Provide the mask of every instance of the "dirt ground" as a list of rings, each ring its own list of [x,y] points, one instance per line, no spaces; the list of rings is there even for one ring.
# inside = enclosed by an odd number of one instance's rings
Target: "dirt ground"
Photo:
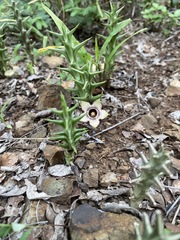
[[[38,73],[31,79],[24,62],[18,62],[19,69],[18,73],[10,77],[0,79],[0,99],[2,104],[9,99],[5,113],[5,120],[13,125],[11,130],[1,126],[0,137],[0,182],[1,186],[0,193],[1,198],[0,211],[1,223],[10,223],[14,221],[26,222],[27,212],[31,223],[49,220],[47,216],[47,203],[52,206],[56,205],[67,212],[72,208],[74,200],[83,201],[100,206],[103,201],[117,202],[121,199],[129,204],[129,195],[115,196],[109,196],[108,200],[94,201],[86,195],[91,189],[115,189],[125,187],[131,188],[130,180],[134,178],[134,169],[141,166],[139,153],[143,152],[149,158],[148,141],[152,142],[157,150],[163,142],[164,150],[172,153],[172,168],[173,178],[164,177],[163,182],[166,187],[164,193],[158,193],[154,196],[159,208],[166,213],[170,207],[179,197],[180,181],[179,177],[180,165],[180,112],[180,90],[179,86],[180,76],[180,40],[179,29],[176,29],[169,38],[158,33],[141,33],[124,45],[122,54],[117,58],[115,71],[111,81],[110,89],[104,89],[102,100],[103,107],[109,114],[107,118],[103,119],[95,130],[87,123],[80,123],[80,126],[88,127],[90,139],[84,138],[78,146],[78,153],[74,161],[77,172],[76,176],[71,174],[71,178],[79,176],[80,185],[64,195],[62,201],[57,201],[42,194],[51,195],[47,187],[50,182],[44,183],[44,179],[48,179],[49,173],[48,167],[58,164],[65,164],[63,157],[59,156],[58,161],[54,155],[54,149],[52,154],[46,152],[47,145],[56,146],[58,144],[49,140],[51,126],[45,120],[49,115],[36,115],[46,109],[38,106],[45,103],[38,97],[43,93],[37,89],[43,86],[47,89],[52,87],[52,105],[57,101],[58,94],[57,87],[53,82],[57,83],[59,70],[51,67],[40,60]],[[179,231],[180,215],[177,204],[168,216],[164,217],[165,225],[174,231]],[[42,212],[35,217],[37,210],[32,204],[39,201]],[[55,173],[54,178],[59,179],[70,179],[68,174],[64,176],[58,176]],[[143,210],[152,212],[156,209],[150,204]],[[68,226],[68,218],[66,214],[64,226]],[[43,239],[40,233],[37,237],[28,239]],[[30,188],[32,183],[35,188]],[[175,85],[171,84],[175,81]],[[177,214],[174,220],[175,213]]]

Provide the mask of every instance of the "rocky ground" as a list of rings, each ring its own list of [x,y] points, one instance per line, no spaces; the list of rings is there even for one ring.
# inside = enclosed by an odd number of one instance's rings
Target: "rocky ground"
[[[180,181],[179,177],[180,167],[180,43],[179,29],[176,29],[169,38],[157,33],[142,33],[135,37],[123,47],[123,53],[118,57],[114,74],[111,81],[111,86],[109,90],[105,89],[102,101],[103,108],[109,113],[108,117],[101,121],[100,125],[94,130],[87,122],[79,124],[88,128],[89,137],[84,137],[78,146],[78,153],[75,159],[73,168],[65,165],[64,153],[62,148],[58,146],[57,142],[50,141],[47,137],[58,128],[45,120],[52,116],[47,109],[51,107],[60,108],[59,92],[64,91],[69,105],[73,104],[69,95],[59,84],[59,65],[63,65],[62,59],[56,56],[48,57],[43,57],[39,60],[36,74],[30,75],[24,62],[19,62],[12,72],[7,73],[7,77],[0,79],[0,101],[1,107],[8,100],[4,115],[6,125],[10,124],[13,128],[9,129],[1,122],[0,127],[0,218],[1,223],[23,222],[35,226],[28,239],[54,240],[58,239],[79,240],[109,239],[114,240],[130,240],[135,239],[134,222],[141,222],[141,212],[146,211],[154,220],[154,212],[157,208],[162,210],[165,226],[175,232],[180,232],[180,214],[179,210],[180,196]],[[157,150],[162,142],[166,151],[172,152],[171,159],[172,163],[171,170],[173,177],[163,177],[165,191],[161,192],[154,189],[154,197],[157,207],[152,206],[145,198],[141,209],[133,210],[128,208],[131,185],[130,180],[134,179],[134,168],[139,169],[142,163],[139,153],[143,152],[148,158],[149,154],[147,141],[151,141]],[[8,239],[19,239],[19,234],[13,235]]]

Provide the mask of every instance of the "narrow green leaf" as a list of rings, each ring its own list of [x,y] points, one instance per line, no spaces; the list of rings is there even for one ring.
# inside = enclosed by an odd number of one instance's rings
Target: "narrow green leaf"
[[[121,30],[127,26],[132,20],[131,19],[127,19],[127,20],[122,21],[124,22],[119,23],[115,30],[112,32],[110,34],[106,39],[104,43],[99,52],[100,57],[103,56],[104,52],[105,52],[107,47],[109,43],[112,39],[113,37],[117,35],[117,34],[121,32]]]
[[[91,37],[87,39],[77,45],[76,45],[74,49],[76,50],[76,52],[80,50],[91,38]]]
[[[45,119],[48,121],[56,124],[60,126],[64,127],[64,122],[61,120],[57,120],[49,119]]]
[[[12,228],[10,224],[0,224],[0,237],[5,237],[12,232]]]
[[[29,236],[31,233],[32,229],[27,229],[20,238],[19,240],[27,240]]]
[[[98,40],[96,36],[95,41],[95,58],[97,63],[99,63],[100,59],[99,58],[99,51]]]
[[[42,3],[42,5],[45,11],[50,15],[60,32],[61,33],[63,33],[63,29],[65,29],[67,33],[70,32],[68,28],[66,26],[52,11],[46,6]],[[80,59],[84,62],[88,59],[91,60],[92,58],[92,56],[86,51],[84,47],[83,46],[80,50],[79,55]],[[73,45],[75,46],[79,44],[78,40],[73,36],[75,35],[72,35],[72,37]]]
[[[110,61],[112,58],[118,51],[123,44],[131,38],[137,34],[147,29],[142,29],[138,31],[133,34],[127,38],[125,39],[116,46],[110,54],[108,58],[107,57],[107,62],[111,62]]]

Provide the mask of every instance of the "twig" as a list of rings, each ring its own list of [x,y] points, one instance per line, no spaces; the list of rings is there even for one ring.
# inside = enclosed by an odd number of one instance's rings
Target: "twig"
[[[135,81],[136,79],[135,88],[137,91],[139,84],[138,72],[136,70],[135,75]]]
[[[165,43],[173,38],[178,35],[180,31],[176,31],[178,32],[175,32],[175,34],[169,37],[162,42],[161,47],[162,49],[164,47]]]
[[[13,138],[8,137],[10,138],[3,137],[5,138],[0,138],[0,140],[7,141],[10,143],[5,142],[7,143],[3,143],[9,146],[8,147],[8,148],[12,147],[18,140],[37,140],[37,138],[24,138],[27,136],[31,134],[32,134],[33,130],[29,132],[24,134],[25,135],[21,135],[23,136],[19,138],[15,138],[11,137]],[[47,125],[47,123],[46,123],[42,125],[37,127],[36,130],[37,130],[42,127]],[[49,140],[49,138],[39,138],[39,140]]]
[[[14,138],[10,139],[10,141],[12,141],[15,140],[13,141],[18,140],[51,140],[48,138],[30,138],[22,137],[20,138]],[[0,140],[8,140],[7,138],[0,138]]]
[[[179,192],[180,188],[176,187],[163,185],[165,188],[178,190]]]
[[[143,114],[139,112],[139,113],[136,114],[124,120],[123,121],[116,124],[110,127],[105,129],[100,132],[97,133],[92,136],[89,137],[91,138],[96,137],[96,136],[108,131],[115,128],[120,125],[121,125],[126,122],[136,117],[137,116]]]
[[[176,220],[178,213],[179,215],[180,207],[180,203],[175,213],[174,217],[172,221],[172,224],[175,225]]]
[[[180,201],[180,195],[176,200],[171,206],[167,212],[166,215],[167,217],[169,214],[177,203]]]
[[[50,222],[46,221],[40,221],[38,222],[34,222],[27,225],[29,226],[42,225],[48,224]]]
[[[180,71],[180,67],[179,69],[176,70],[172,73],[174,74]]]
[[[88,136],[89,140],[91,138],[93,138],[103,133],[115,128],[116,127],[123,124],[124,123],[136,117],[137,116],[142,114],[142,112],[138,112],[140,113],[137,113],[134,115],[124,120],[123,121],[116,124],[110,127],[103,130],[102,131],[95,134],[91,136]],[[14,138],[10,139],[11,141],[16,140],[50,140],[50,138]],[[4,140],[8,140],[5,138],[0,138],[1,141],[1,139]]]
[[[165,59],[164,62],[179,61],[180,61],[180,58],[174,58],[170,59]]]

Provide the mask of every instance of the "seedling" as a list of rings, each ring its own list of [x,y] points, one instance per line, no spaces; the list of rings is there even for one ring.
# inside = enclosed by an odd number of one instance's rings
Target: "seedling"
[[[127,25],[129,25],[132,21],[130,18],[125,20],[121,21],[121,16],[119,16],[121,12],[122,8],[118,9],[117,6],[110,1],[110,11],[108,11],[102,10],[100,6],[98,1],[96,1],[97,7],[105,26],[108,33],[108,36],[98,35],[105,41],[100,49],[98,45],[98,40],[96,37],[95,44],[95,57],[97,70],[102,70],[102,62],[103,64],[103,69],[104,70],[99,73],[100,80],[106,80],[105,88],[109,88],[110,86],[110,82],[115,65],[115,61],[118,55],[120,55],[121,51],[120,50],[125,43],[126,42],[135,35],[145,30],[145,29],[140,30],[134,33],[127,37],[127,35],[125,31],[124,31]]]
[[[56,120],[48,119],[47,120],[56,124],[62,127],[64,129],[60,132],[57,132],[53,133],[50,139],[53,140],[57,140],[62,142],[60,144],[65,150],[66,163],[69,164],[74,160],[74,156],[77,152],[77,150],[76,146],[83,134],[87,132],[86,128],[76,128],[77,124],[84,115],[76,116],[78,117],[73,117],[73,113],[76,108],[78,107],[78,103],[70,109],[67,105],[63,94],[61,94],[62,110],[58,110],[52,109],[50,110],[61,118],[61,119]]]
[[[36,64],[35,63],[34,52],[33,53],[34,43],[31,43],[30,37],[31,29],[27,29],[27,25],[26,23],[28,18],[23,18],[20,11],[19,10],[18,6],[18,2],[12,1],[13,2],[9,5],[8,6],[11,10],[12,8],[13,16],[13,17],[15,21],[17,30],[18,30],[17,36],[20,38],[23,43],[25,47],[26,52],[30,58],[32,65]]]
[[[149,160],[147,159],[143,153],[141,153],[141,157],[143,161],[143,165],[141,168],[141,173],[139,177],[136,173],[137,177],[133,180],[131,181],[133,185],[131,200],[131,206],[134,207],[139,207],[139,205],[143,199],[148,198],[155,205],[156,205],[155,201],[152,196],[149,192],[150,187],[155,186],[157,186],[160,190],[164,190],[164,188],[160,181],[160,177],[163,175],[171,175],[170,171],[169,171],[167,166],[168,166],[170,162],[169,158],[169,154],[165,152],[162,148],[158,151],[154,148],[152,144],[149,141],[150,156]]]
[[[152,2],[152,3],[150,6],[145,8],[141,13],[143,17],[146,21],[146,24],[151,27],[151,30],[161,31],[159,30],[163,29],[163,34],[168,34],[172,28],[174,26],[175,26],[179,25],[180,17],[180,9],[176,9],[175,11],[169,11],[167,7],[156,2]]]
[[[119,35],[119,32],[123,30],[131,21],[130,19],[120,22],[118,15],[120,11],[115,8],[113,4],[110,4],[111,8],[111,12],[103,12],[106,17],[107,21],[106,26],[109,32],[109,36],[100,36],[104,39],[104,43],[101,49],[99,49],[98,43],[96,38],[95,55],[95,59],[87,52],[84,46],[89,40],[88,38],[80,44],[73,35],[78,26],[77,26],[70,31],[60,19],[46,6],[42,4],[43,7],[46,11],[52,18],[61,33],[50,32],[57,36],[62,44],[62,46],[52,46],[41,49],[40,48],[40,52],[50,49],[58,52],[65,57],[69,64],[68,68],[63,68],[60,70],[67,72],[75,82],[75,88],[69,89],[74,95],[78,100],[88,102],[92,104],[93,102],[101,97],[101,95],[94,96],[93,93],[94,89],[105,84],[109,87],[109,77],[113,70],[115,63],[115,59],[119,50],[126,41],[134,35],[141,31],[139,31],[129,37],[122,39],[125,34]],[[104,63],[104,67],[102,67],[102,63]],[[121,42],[119,41],[121,38]]]

